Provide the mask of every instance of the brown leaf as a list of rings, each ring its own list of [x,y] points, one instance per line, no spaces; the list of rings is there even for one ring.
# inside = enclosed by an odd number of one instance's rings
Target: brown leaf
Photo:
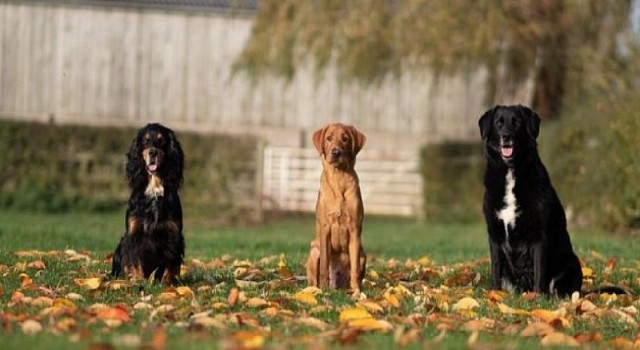
[[[105,307],[100,309],[99,309],[96,315],[97,318],[103,320],[119,320],[125,322],[130,321],[130,317],[128,311],[121,307]]]
[[[21,287],[25,287],[32,284],[33,282],[31,278],[26,274],[25,273],[21,273],[19,276]]]
[[[537,336],[544,336],[556,332],[556,331],[552,326],[545,322],[535,322],[528,325],[521,331],[520,335],[524,337]]]
[[[363,318],[353,319],[346,322],[347,327],[361,330],[366,331],[388,331],[393,330],[393,325],[389,322],[382,320],[378,320],[370,317],[368,318]]]
[[[254,297],[255,298],[251,298],[244,304],[247,306],[253,308],[258,308],[263,307],[268,305],[268,301],[265,300],[265,299]]]
[[[574,338],[570,336],[560,332],[555,332],[546,335],[542,339],[540,343],[544,346],[564,346],[575,347],[580,346],[580,343]]]
[[[261,349],[265,342],[265,333],[261,331],[246,331],[242,330],[236,332],[232,334],[229,340],[239,348],[244,349]]]
[[[501,302],[508,293],[504,291],[498,290],[490,290],[489,292],[488,290],[486,297],[489,301],[496,302]]]
[[[560,311],[556,310],[535,309],[530,312],[531,316],[546,322],[549,322],[559,317],[560,317]]]
[[[166,332],[164,328],[158,328],[153,334],[151,341],[151,348],[154,350],[162,350],[166,348]]]
[[[357,306],[361,307],[369,311],[370,312],[376,313],[383,312],[384,310],[382,306],[378,303],[368,299],[366,300],[362,300],[357,303]]]
[[[227,304],[230,306],[232,306],[236,304],[237,303],[240,291],[238,288],[234,287],[230,290],[227,300]]]
[[[39,260],[28,263],[27,266],[29,268],[33,268],[39,270],[44,270],[46,267],[43,261]]]
[[[613,256],[607,262],[604,269],[604,273],[609,274],[612,272],[615,267],[617,263],[617,257]]]

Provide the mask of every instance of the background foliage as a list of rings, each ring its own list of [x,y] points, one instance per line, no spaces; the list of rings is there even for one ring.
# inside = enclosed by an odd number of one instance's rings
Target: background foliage
[[[64,126],[6,121],[0,121],[0,178],[0,207],[43,212],[121,210],[128,199],[129,192],[124,176],[125,155],[137,130],[131,128],[94,128],[83,126]],[[211,216],[233,213],[244,199],[255,196],[254,188],[256,139],[249,137],[237,137],[225,135],[206,135],[178,132],[178,137],[185,152],[185,180],[182,191],[183,205],[193,211],[204,212]]]
[[[545,117],[557,117],[564,98],[578,95],[594,64],[622,62],[626,59],[619,52],[619,36],[628,32],[630,1],[573,0],[515,1],[493,0],[466,1],[394,0],[366,0],[352,1],[330,0],[309,1],[289,0],[263,0],[260,4],[251,36],[236,66],[258,75],[270,70],[291,78],[300,67],[311,63],[320,71],[334,61],[342,78],[371,82],[390,74],[397,74],[414,69],[432,68],[435,72],[444,73],[482,66],[490,70],[489,102],[494,100],[498,84],[519,84],[529,77],[534,79],[536,88],[533,105]]]

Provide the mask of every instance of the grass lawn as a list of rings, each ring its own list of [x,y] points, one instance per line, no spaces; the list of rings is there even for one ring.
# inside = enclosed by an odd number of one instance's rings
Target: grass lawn
[[[634,296],[587,295],[573,300],[531,295],[510,295],[489,291],[488,245],[483,223],[423,223],[410,220],[375,218],[366,218],[363,241],[370,260],[363,292],[367,298],[365,302],[352,300],[344,291],[304,290],[307,282],[291,277],[305,275],[304,263],[314,228],[312,216],[289,217],[258,226],[211,227],[206,220],[186,221],[185,226],[187,253],[182,287],[167,288],[142,281],[111,281],[105,278],[110,266],[105,258],[115,247],[124,229],[124,213],[47,215],[0,212],[0,288],[0,349],[25,348],[123,348],[130,347],[175,348],[328,347],[350,344],[363,348],[391,348],[396,346],[451,348],[470,347],[535,348],[547,343],[565,345],[578,342],[604,348],[633,344],[638,334],[638,299]],[[601,232],[572,232],[574,247],[586,266],[585,286],[607,282],[627,286],[637,295],[640,290],[638,257],[640,239],[633,237],[605,236]]]

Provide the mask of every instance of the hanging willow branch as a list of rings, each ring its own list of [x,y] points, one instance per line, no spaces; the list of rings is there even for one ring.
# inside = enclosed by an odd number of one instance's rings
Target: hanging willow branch
[[[236,68],[258,76],[268,72],[275,72],[291,79],[300,67],[312,62],[319,72],[334,62],[341,78],[366,82],[378,80],[389,74],[399,74],[408,70],[429,68],[438,73],[454,72],[483,65],[495,74],[499,68],[504,70],[502,80],[521,82],[533,69],[537,88],[535,102],[551,113],[558,110],[568,83],[580,84],[585,52],[605,57],[615,54],[615,35],[628,26],[629,0],[450,0],[261,0],[250,38],[236,64]],[[496,81],[490,81],[489,89],[494,92]],[[575,80],[567,83],[568,76]]]

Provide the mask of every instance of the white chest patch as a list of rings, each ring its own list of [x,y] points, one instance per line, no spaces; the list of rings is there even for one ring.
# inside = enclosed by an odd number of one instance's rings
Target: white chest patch
[[[146,189],[145,190],[145,195],[148,197],[153,197],[155,198],[160,197],[164,195],[164,188],[162,182],[157,176],[153,175],[150,178],[149,183]]]
[[[516,198],[514,192],[515,182],[516,180],[513,174],[513,170],[509,169],[506,176],[505,195],[503,200],[504,206],[501,210],[497,211],[497,218],[503,222],[505,229],[506,240],[508,241],[509,235],[509,230],[515,229],[516,219],[519,214],[517,211],[517,203]]]

